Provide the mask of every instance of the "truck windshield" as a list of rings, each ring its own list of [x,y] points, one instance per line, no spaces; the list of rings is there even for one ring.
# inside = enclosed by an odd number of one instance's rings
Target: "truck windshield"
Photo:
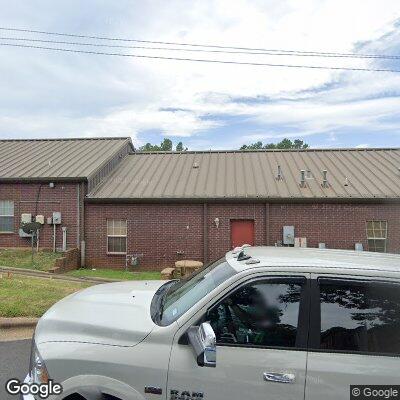
[[[225,257],[208,265],[187,278],[185,278],[172,284],[165,293],[160,306],[162,309],[158,323],[164,327],[175,321],[204,297],[226,280],[236,274],[236,271],[226,262]]]

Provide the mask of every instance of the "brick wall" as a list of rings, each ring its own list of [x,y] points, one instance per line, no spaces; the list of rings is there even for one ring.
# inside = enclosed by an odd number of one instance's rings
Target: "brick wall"
[[[80,250],[77,248],[73,248],[67,250],[62,257],[56,259],[53,268],[48,271],[56,274],[63,273],[79,268],[80,260]]]
[[[307,237],[309,247],[317,247],[319,242],[324,242],[330,248],[354,249],[354,243],[361,242],[367,250],[365,222],[369,220],[388,220],[388,251],[400,253],[400,204],[271,204],[267,207],[263,203],[251,204],[231,204],[211,204],[207,205],[208,260],[214,260],[224,255],[230,248],[230,219],[254,219],[256,245],[273,245],[278,240],[282,240],[282,226],[287,225],[295,225],[295,235]],[[203,260],[203,204],[131,204],[105,205],[88,203],[85,208],[86,230],[86,264],[90,266],[123,268],[125,264],[125,256],[107,255],[106,219],[126,219],[128,223],[128,253],[143,253],[140,269],[160,269],[172,265],[177,259],[185,258]],[[215,226],[214,219],[219,217],[219,228]],[[184,255],[177,255],[178,251],[183,251]]]
[[[85,211],[86,265],[104,267],[125,267],[125,255],[107,255],[107,219],[123,219],[127,220],[128,237],[127,242],[127,248],[128,254],[137,253],[144,254],[140,260],[141,268],[161,269],[179,259],[186,258],[197,260],[203,260],[203,236],[202,205],[107,205],[87,204]],[[178,252],[184,252],[180,256]]]
[[[261,203],[257,204],[212,204],[208,205],[208,260],[214,260],[225,254],[231,247],[230,220],[243,219],[247,219],[254,220],[254,245],[265,245],[265,205]],[[214,222],[215,218],[219,218],[219,227],[217,228]]]
[[[62,224],[56,227],[56,244],[59,249],[62,245],[62,235],[61,226],[67,227],[67,248],[77,247],[78,232],[78,207],[77,203],[78,189],[78,183],[59,183],[55,182],[55,188],[50,188],[48,183],[43,183],[41,187],[39,201],[37,209],[37,215],[44,215],[46,218],[52,215],[53,211],[58,211],[62,213]],[[30,246],[30,238],[20,238],[18,232],[22,213],[28,213],[35,214],[36,202],[40,183],[0,183],[0,200],[10,200],[14,201],[14,232],[10,234],[8,233],[0,233],[0,247],[19,247]],[[40,247],[45,247],[52,248],[53,244],[53,226],[45,224],[40,232]]]
[[[307,237],[307,246],[312,247],[317,247],[319,242],[326,243],[328,248],[353,249],[356,242],[363,243],[364,249],[368,249],[366,234],[366,220],[388,220],[388,239],[387,248],[388,252],[400,253],[400,205],[392,203],[386,204],[283,204],[270,204],[270,244],[272,245],[278,240],[282,240],[282,225],[295,225],[295,236]]]

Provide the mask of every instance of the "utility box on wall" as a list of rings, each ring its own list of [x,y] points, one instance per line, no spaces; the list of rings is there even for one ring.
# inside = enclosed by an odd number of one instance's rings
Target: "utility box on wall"
[[[53,212],[52,221],[54,225],[57,225],[61,224],[61,212]]]
[[[45,217],[42,215],[38,215],[35,217],[35,221],[43,225],[45,222]]]
[[[283,244],[286,245],[294,245],[294,226],[283,226]]]
[[[22,214],[21,215],[21,223],[31,223],[32,221],[32,214],[28,213],[24,213]]]

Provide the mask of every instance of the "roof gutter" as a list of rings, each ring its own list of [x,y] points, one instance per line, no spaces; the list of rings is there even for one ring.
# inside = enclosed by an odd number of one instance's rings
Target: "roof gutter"
[[[28,177],[20,178],[4,178],[0,177],[0,183],[28,183],[49,182],[85,182],[87,181],[87,177],[38,177],[26,178]]]
[[[252,198],[248,197],[244,198],[167,198],[99,198],[85,197],[85,203],[102,204],[126,204],[141,203],[145,204],[176,203],[250,203],[275,203],[279,204],[296,203],[320,203],[360,203],[375,204],[396,203],[400,203],[400,198],[384,198],[380,197],[366,198],[348,198],[297,198],[293,197],[283,198],[274,198],[262,197]]]

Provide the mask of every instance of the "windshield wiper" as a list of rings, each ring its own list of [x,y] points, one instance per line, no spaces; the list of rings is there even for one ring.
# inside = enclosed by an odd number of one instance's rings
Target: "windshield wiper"
[[[169,290],[166,290],[166,291],[162,297],[160,301],[159,312],[158,317],[158,319],[161,323],[162,319],[166,300],[166,296]]]
[[[159,322],[161,322],[163,315],[167,296],[170,290],[178,281],[179,280],[175,280],[168,283],[167,287],[164,292],[160,297],[159,309],[158,318]]]

